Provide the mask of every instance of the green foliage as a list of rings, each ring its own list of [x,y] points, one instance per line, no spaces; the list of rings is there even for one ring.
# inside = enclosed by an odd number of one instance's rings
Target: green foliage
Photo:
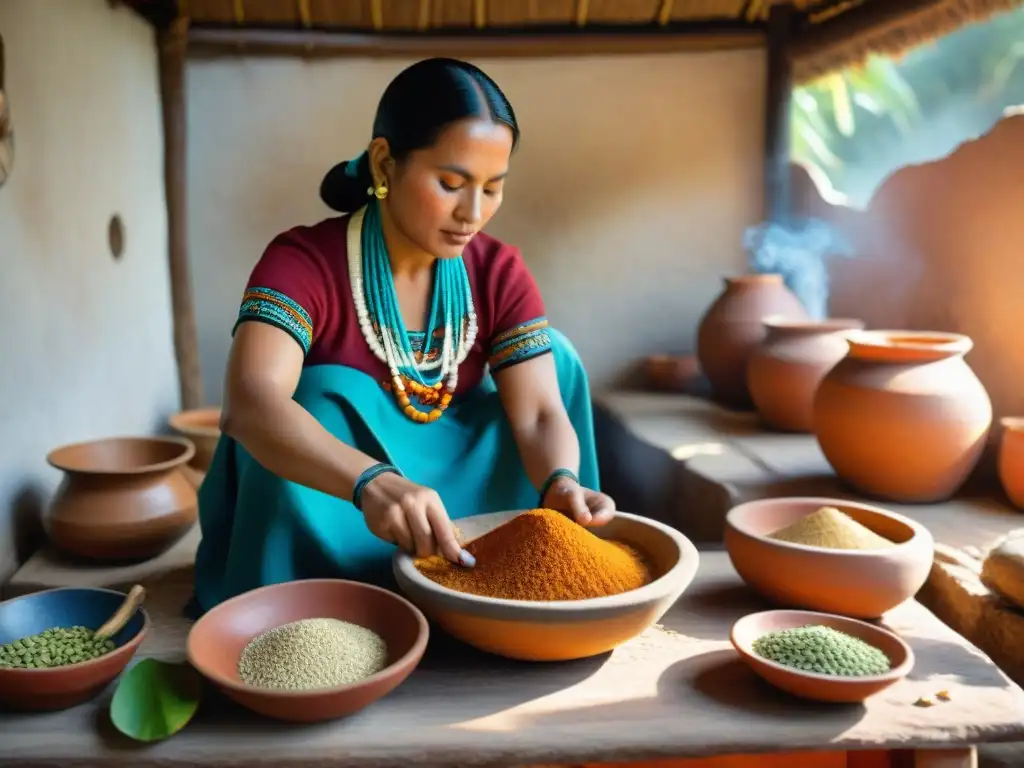
[[[110,706],[111,721],[120,732],[133,739],[144,742],[152,742],[168,738],[188,724],[198,708],[203,686],[202,678],[190,665],[169,663],[146,657],[122,674]]]
[[[828,75],[795,90],[791,105],[791,155],[793,160],[819,168],[840,192],[851,167],[882,143],[909,142],[928,131],[929,123],[955,100],[968,100],[976,114],[966,115],[963,123],[991,125],[1007,105],[1024,101],[1024,7],[965,27],[933,42],[918,47],[897,61],[877,55],[862,65]]]

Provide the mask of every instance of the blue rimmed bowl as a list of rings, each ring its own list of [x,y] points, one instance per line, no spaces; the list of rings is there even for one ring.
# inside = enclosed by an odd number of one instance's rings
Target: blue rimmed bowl
[[[150,616],[140,607],[126,624],[113,638],[115,649],[95,659],[54,668],[34,669],[0,667],[0,707],[19,710],[58,710],[77,705],[96,696],[121,673],[134,656],[150,628]],[[113,615],[126,599],[126,594],[118,591],[98,588],[58,588],[29,594],[0,602],[0,646],[57,627],[83,626],[95,631]]]

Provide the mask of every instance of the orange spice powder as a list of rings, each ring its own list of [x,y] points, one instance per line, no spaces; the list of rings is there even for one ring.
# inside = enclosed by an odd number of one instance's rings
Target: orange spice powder
[[[523,513],[470,543],[467,548],[476,559],[476,566],[471,569],[454,564],[439,555],[417,560],[416,567],[424,576],[445,587],[466,593],[513,600],[558,601],[587,599],[617,594],[639,588],[652,579],[638,552],[621,543],[604,540],[559,512],[546,509],[535,509]]]

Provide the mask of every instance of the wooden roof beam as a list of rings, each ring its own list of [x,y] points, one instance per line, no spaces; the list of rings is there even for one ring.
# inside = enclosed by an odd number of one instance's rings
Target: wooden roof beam
[[[312,29],[275,29],[190,26],[188,36],[190,58],[211,58],[240,55],[315,58],[362,57],[409,57],[443,55],[465,58],[484,57],[508,58],[705,51],[761,47],[765,42],[761,27],[728,23],[726,24],[658,28],[653,32],[602,32],[586,29],[579,32],[505,32],[501,34],[483,34],[478,31],[468,34],[418,33],[404,34],[361,34]]]

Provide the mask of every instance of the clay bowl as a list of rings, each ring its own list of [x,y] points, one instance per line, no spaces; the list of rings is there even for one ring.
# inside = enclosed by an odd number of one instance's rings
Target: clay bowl
[[[642,588],[614,596],[575,601],[522,601],[485,597],[451,590],[428,579],[416,569],[412,555],[396,550],[392,568],[402,591],[447,633],[478,649],[509,658],[533,661],[564,661],[603,654],[638,635],[661,618],[694,579],[699,561],[698,551],[685,536],[662,523],[619,511],[607,525],[590,529],[599,536],[628,544],[646,557],[654,579]],[[467,539],[474,539],[510,520],[522,511],[507,511],[459,519],[457,524]]]
[[[857,618],[875,619],[915,595],[928,578],[933,560],[934,541],[928,530],[913,520],[878,507],[833,498],[789,497],[756,500],[736,506],[727,514],[724,538],[727,551],[735,569],[746,583],[765,598],[783,607],[815,610]],[[813,547],[772,540],[766,537],[824,506],[835,507],[866,527],[898,544],[891,548],[871,550],[841,550]]]
[[[40,711],[65,709],[89,700],[97,695],[120,674],[135,654],[149,630],[151,620],[141,607],[113,639],[117,647],[112,651],[94,660],[48,669],[19,669],[0,667],[0,706],[11,709]],[[84,626],[96,630],[114,614],[126,598],[124,593],[100,588],[59,588],[29,594],[0,602],[0,646],[54,627]]]
[[[115,437],[63,446],[46,456],[49,463],[65,475],[51,503],[45,522],[50,539],[59,550],[73,556],[104,561],[140,561],[156,557],[177,542],[191,529],[197,518],[197,493],[181,469],[194,456],[195,446],[185,438],[161,437]]]
[[[772,685],[795,696],[822,702],[847,703],[858,703],[883,690],[905,677],[915,664],[913,650],[894,633],[868,623],[839,616],[816,612],[789,610],[774,610],[744,616],[734,624],[730,636],[733,646],[756,674]],[[885,653],[891,664],[891,670],[883,675],[856,677],[839,677],[797,670],[761,657],[754,653],[752,646],[755,640],[767,633],[800,627],[807,625],[824,625],[860,639]]]
[[[662,354],[647,357],[644,363],[648,384],[652,389],[669,392],[678,392],[685,391],[695,383],[701,376],[701,371],[699,363],[695,355],[686,355],[678,356]]]
[[[220,423],[221,407],[209,407],[182,411],[174,414],[168,420],[170,428],[192,441],[195,446],[195,454],[188,464],[203,474],[208,470],[221,435]]]
[[[187,653],[190,662],[200,673],[232,699],[246,708],[269,717],[294,722],[314,722],[338,718],[354,713],[386,695],[403,682],[419,663],[426,648],[429,634],[427,621],[418,609],[399,595],[381,588],[345,580],[320,579],[283,583],[255,589],[224,602],[203,615],[191,628],[187,642]],[[254,637],[280,625],[308,618],[332,618],[353,623],[375,631],[386,641],[389,652],[389,665],[379,673],[353,684],[311,691],[284,691],[249,686],[238,679],[237,666],[242,650]]]

